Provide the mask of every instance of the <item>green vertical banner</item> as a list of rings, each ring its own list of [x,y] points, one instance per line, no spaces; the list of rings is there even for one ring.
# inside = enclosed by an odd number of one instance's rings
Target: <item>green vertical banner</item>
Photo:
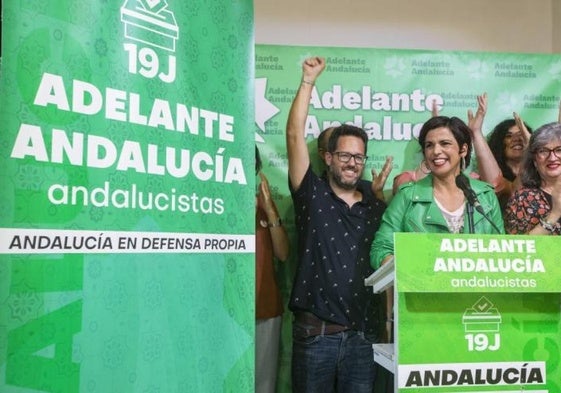
[[[254,93],[253,5],[251,1],[124,0],[111,2],[67,1],[50,2],[3,1],[0,119],[0,392],[253,392],[254,270],[254,151],[247,146],[254,143]]]
[[[470,235],[406,234],[395,234],[395,254],[397,307],[395,311],[396,325],[397,391],[402,393],[441,392],[520,392],[561,393],[561,270],[558,239],[554,237]]]

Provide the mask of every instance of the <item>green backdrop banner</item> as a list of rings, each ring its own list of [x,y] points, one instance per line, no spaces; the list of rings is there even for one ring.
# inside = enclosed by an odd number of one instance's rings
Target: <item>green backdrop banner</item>
[[[253,3],[248,1],[123,0],[119,2],[53,2],[3,1],[0,128],[0,392],[133,392],[253,391],[254,262],[253,216],[246,213],[254,211],[254,152],[246,146],[253,144],[254,90]]]
[[[287,194],[284,130],[289,109],[300,80],[302,60],[310,56],[321,56],[326,58],[326,68],[316,82],[306,125],[306,135],[311,147],[321,130],[333,125],[349,122],[365,128],[369,137],[366,177],[370,177],[370,169],[381,170],[387,155],[395,157],[391,178],[404,170],[413,170],[422,158],[416,138],[422,125],[431,115],[432,101],[436,102],[442,115],[457,116],[467,121],[467,110],[477,110],[477,95],[487,92],[489,103],[483,129],[486,134],[498,123],[517,112],[533,129],[546,122],[557,121],[561,95],[561,58],[556,55],[490,53],[354,48],[314,47],[299,47],[256,45],[256,108],[257,138],[265,143],[265,164],[271,168],[269,172],[278,173],[281,194]],[[386,185],[388,192],[392,189],[390,180]]]

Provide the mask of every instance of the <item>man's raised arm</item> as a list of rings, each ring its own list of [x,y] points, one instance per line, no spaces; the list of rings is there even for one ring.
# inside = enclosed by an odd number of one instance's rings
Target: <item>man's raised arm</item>
[[[325,67],[325,59],[318,57],[311,57],[304,61],[302,67],[302,78],[297,92],[289,112],[286,129],[286,141],[288,156],[288,170],[290,183],[295,190],[298,189],[310,164],[310,160],[304,133],[312,91],[316,80]]]

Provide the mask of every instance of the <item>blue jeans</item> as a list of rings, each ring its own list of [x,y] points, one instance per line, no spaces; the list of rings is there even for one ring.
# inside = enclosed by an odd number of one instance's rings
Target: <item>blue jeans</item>
[[[296,323],[293,328],[292,377],[292,393],[329,393],[333,392],[342,393],[372,393],[375,379],[375,364],[373,358],[372,342],[366,340],[363,333],[351,330],[328,335],[321,335],[306,337],[300,337],[298,333],[298,327]]]

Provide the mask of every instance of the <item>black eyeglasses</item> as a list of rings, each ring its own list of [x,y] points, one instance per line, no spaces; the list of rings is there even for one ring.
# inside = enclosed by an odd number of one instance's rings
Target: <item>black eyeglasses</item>
[[[356,164],[361,165],[365,163],[368,157],[364,155],[358,154],[353,154],[345,152],[334,152],[332,154],[337,156],[338,160],[343,163],[345,163],[349,162],[351,158],[353,158]]]
[[[550,154],[553,153],[557,158],[561,158],[561,146],[554,147],[556,148],[551,149],[544,147],[540,148],[536,150],[536,154],[539,158],[544,160],[550,157]]]

